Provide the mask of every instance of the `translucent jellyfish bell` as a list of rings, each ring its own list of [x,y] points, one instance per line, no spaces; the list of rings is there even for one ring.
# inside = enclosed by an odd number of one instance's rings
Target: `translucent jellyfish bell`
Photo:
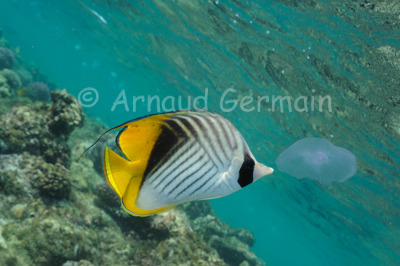
[[[276,161],[277,166],[280,171],[287,173],[298,179],[308,178],[316,181],[323,185],[330,187],[333,181],[340,182],[344,182],[355,174],[356,170],[356,158],[351,152],[341,147],[335,146],[327,140],[320,138],[306,138],[298,141],[282,152],[278,157]]]

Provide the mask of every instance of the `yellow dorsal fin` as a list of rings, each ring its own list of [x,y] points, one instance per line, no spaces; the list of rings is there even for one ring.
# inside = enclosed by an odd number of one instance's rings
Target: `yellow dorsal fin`
[[[131,122],[126,123],[116,128],[126,128],[120,132],[117,138],[117,142],[121,150],[130,161],[144,160],[147,162],[153,147],[159,136],[162,130],[163,121],[169,119],[166,115],[161,114],[159,115],[154,115],[138,120]]]

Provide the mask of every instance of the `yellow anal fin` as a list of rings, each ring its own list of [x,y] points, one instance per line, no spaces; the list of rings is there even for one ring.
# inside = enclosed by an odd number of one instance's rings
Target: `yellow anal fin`
[[[110,149],[106,147],[104,154],[103,169],[105,174],[106,180],[110,187],[118,194],[120,198],[122,198],[128,185],[130,181],[131,177],[138,174],[138,167],[136,167],[135,163],[130,162],[121,157]]]
[[[118,194],[121,199],[122,206],[127,213],[136,216],[146,216],[162,212],[172,207],[170,206],[152,210],[143,210],[137,207],[135,202],[138,196],[140,187],[143,179],[143,174],[146,163],[145,161],[130,162],[121,157],[110,149],[106,147],[105,149],[103,167],[107,182],[112,189]]]
[[[140,188],[141,182],[142,181],[137,178],[132,178],[122,199],[121,202],[123,209],[129,214],[135,216],[147,216],[163,212],[175,206],[176,205],[168,206],[151,210],[143,210],[136,206],[136,200],[138,196]]]

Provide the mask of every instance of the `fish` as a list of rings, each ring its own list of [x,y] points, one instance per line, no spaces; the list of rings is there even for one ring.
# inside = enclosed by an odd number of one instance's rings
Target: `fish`
[[[229,120],[216,113],[203,110],[185,110],[173,112],[154,114],[132,120],[110,129],[106,132],[117,129],[121,129],[116,138],[117,145],[125,157],[119,155],[109,148],[105,146],[103,161],[103,168],[107,183],[120,197],[122,208],[129,214],[135,216],[148,216],[163,212],[175,206],[189,201],[213,199],[223,197],[235,192],[263,177],[273,173],[273,169],[257,162],[246,142],[240,133]]]
[[[19,95],[25,94],[27,90],[26,87],[24,87],[20,89],[17,91],[18,96]]]

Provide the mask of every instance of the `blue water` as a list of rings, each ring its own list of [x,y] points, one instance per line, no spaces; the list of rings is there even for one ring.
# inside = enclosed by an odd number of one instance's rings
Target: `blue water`
[[[236,88],[243,95],[284,95],[293,96],[331,95],[333,112],[308,112],[270,111],[268,106],[258,111],[245,112],[239,108],[223,114],[239,128],[258,160],[275,168],[275,158],[289,145],[299,139],[313,136],[327,138],[335,144],[350,150],[357,156],[358,173],[347,182],[335,185],[330,190],[307,180],[301,182],[278,171],[253,185],[230,196],[210,201],[218,216],[232,226],[249,228],[254,234],[256,242],[252,250],[270,265],[394,265],[400,263],[400,208],[399,191],[400,137],[391,127],[393,120],[400,117],[400,109],[387,101],[398,96],[398,80],[385,80],[384,69],[377,69],[362,62],[370,60],[368,52],[375,53],[379,47],[390,46],[400,49],[400,29],[385,27],[372,12],[360,10],[353,12],[348,4],[338,2],[316,1],[317,5],[287,5],[271,1],[176,1],[172,3],[161,1],[27,1],[7,0],[0,3],[0,26],[11,44],[19,46],[22,58],[36,65],[60,88],[65,88],[77,97],[83,88],[92,87],[98,91],[99,99],[96,105],[85,109],[86,113],[98,117],[111,126],[148,113],[146,100],[133,111],[132,97],[143,95],[157,95],[162,99],[168,96],[196,97],[208,90],[208,109],[220,111],[220,95],[228,88]],[[124,88],[128,102],[128,111],[121,103],[112,111],[113,104]],[[366,108],[368,101],[385,109]],[[357,16],[358,25],[354,24],[353,16]]]

